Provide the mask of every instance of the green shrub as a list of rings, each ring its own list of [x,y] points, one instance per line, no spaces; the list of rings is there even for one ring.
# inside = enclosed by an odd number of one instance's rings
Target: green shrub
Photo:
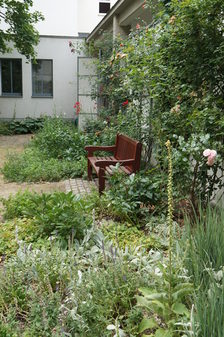
[[[37,118],[26,117],[25,119],[19,121],[15,120],[10,121],[9,124],[9,128],[12,134],[24,134],[33,133],[42,128],[44,124],[44,119],[43,117]]]
[[[104,194],[105,201],[112,212],[117,216],[125,219],[129,221],[139,221],[141,217],[147,215],[160,209],[166,205],[166,201],[164,201],[166,197],[166,180],[162,179],[161,175],[157,173],[155,169],[137,174],[133,174],[128,177],[115,171],[113,175],[109,178],[110,187]]]
[[[9,124],[8,122],[0,122],[0,135],[11,135],[12,133],[10,129]]]
[[[87,121],[84,128],[87,143],[91,144],[108,145],[115,144],[115,141],[117,133],[125,134],[130,137],[134,139],[141,140],[141,136],[139,135],[137,126],[136,115],[135,111],[130,109],[130,110],[123,112],[120,111],[117,115],[111,115],[110,110],[106,110],[100,111],[97,119]]]
[[[39,197],[37,193],[31,192],[27,190],[27,191],[24,192],[20,191],[18,192],[14,195],[10,195],[8,199],[6,199],[2,198],[1,201],[4,207],[3,212],[3,216],[4,220],[11,220],[17,218],[24,218],[25,214],[24,212],[25,212],[28,208],[31,213],[32,209],[34,213],[35,211],[35,199]]]
[[[43,127],[31,141],[28,146],[22,154],[11,154],[6,161],[2,170],[5,178],[9,181],[23,182],[26,181],[30,182],[49,181],[58,181],[65,178],[73,178],[77,176],[87,175],[87,165],[85,157],[84,142],[85,138],[73,127],[59,118],[48,118],[44,120]]]
[[[67,193],[61,192],[55,192],[51,194],[41,194],[26,192],[23,195],[21,192],[16,195],[11,197],[7,200],[2,200],[5,207],[5,212],[4,217],[8,219],[17,218],[24,218],[32,220],[33,235],[37,241],[40,237],[47,238],[54,235],[67,244],[69,238],[78,240],[82,239],[86,230],[90,225],[92,220],[86,207],[86,203],[84,200],[74,196],[71,192]]]
[[[53,117],[55,118],[46,119],[42,128],[35,137],[31,143],[31,146],[33,146],[43,153],[47,158],[63,159],[70,160],[78,160],[86,154],[84,148],[85,144],[85,140],[84,136],[79,133],[76,128],[69,124],[65,122],[60,118]]]
[[[23,182],[25,181],[29,182],[52,181],[58,181],[67,178],[73,178],[85,174],[87,170],[86,168],[87,166],[86,160],[83,156],[80,160],[75,161],[61,160],[54,158],[45,158],[39,149],[32,148],[28,148],[21,154],[13,154],[9,155],[7,160],[4,164],[2,171],[5,178],[9,181]]]

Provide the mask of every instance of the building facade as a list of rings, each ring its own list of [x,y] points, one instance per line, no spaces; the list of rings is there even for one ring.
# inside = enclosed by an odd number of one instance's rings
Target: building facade
[[[61,115],[65,118],[69,119],[74,118],[74,105],[77,100],[82,99],[83,109],[90,114],[94,112],[93,110],[95,106],[90,97],[88,79],[86,71],[83,68],[88,59],[82,54],[78,53],[79,45],[82,44],[85,38],[104,17],[116,1],[114,0],[65,0],[63,3],[59,0],[34,0],[34,9],[40,11],[46,19],[36,25],[40,35],[40,41],[36,49],[36,63],[31,62],[27,62],[26,58],[14,50],[9,54],[0,55],[0,119],[8,120],[12,118],[21,119],[28,116],[37,118],[42,115],[46,115],[50,116],[54,114]],[[71,52],[71,43],[74,47],[75,51]],[[78,75],[83,74],[82,78]]]

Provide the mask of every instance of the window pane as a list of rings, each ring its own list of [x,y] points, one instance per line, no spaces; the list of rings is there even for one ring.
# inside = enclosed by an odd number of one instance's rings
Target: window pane
[[[110,9],[110,3],[108,3],[100,2],[99,5],[99,13],[107,13]]]
[[[53,85],[51,77],[47,78],[47,76],[46,76],[43,81],[43,93],[46,94],[50,94],[52,93],[52,89]]]
[[[19,59],[3,59],[1,60],[2,80],[2,94],[16,95],[22,95],[22,61]]]
[[[3,60],[2,58],[1,62],[2,68],[2,93],[11,93],[11,70],[10,60]]]
[[[52,96],[53,94],[53,82],[52,65],[52,61],[50,60],[39,60],[38,59],[37,64],[33,64],[33,95],[36,96]]]
[[[22,93],[22,69],[21,60],[13,60],[12,63],[12,75],[13,93],[23,94]]]

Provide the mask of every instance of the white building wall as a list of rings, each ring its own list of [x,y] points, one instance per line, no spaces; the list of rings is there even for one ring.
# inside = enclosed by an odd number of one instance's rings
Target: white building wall
[[[77,100],[77,55],[71,52],[69,45],[69,41],[76,43],[83,40],[78,38],[79,33],[89,33],[102,19],[105,15],[99,14],[99,0],[33,0],[33,10],[38,10],[44,15],[45,20],[35,24],[41,37],[39,45],[36,47],[37,53],[36,59],[49,59],[53,60],[53,98],[46,97],[38,98],[32,97],[32,69],[30,63],[26,63],[26,59],[15,50],[8,54],[0,55],[0,58],[22,58],[22,73],[23,97],[6,97],[0,96],[0,119],[10,119],[14,117],[20,119],[28,116],[33,117],[38,117],[42,115],[63,114],[65,118],[74,118],[74,104]],[[109,2],[113,6],[116,0],[101,0],[104,2]],[[92,102],[90,102],[88,110],[92,109]],[[3,23],[0,28],[4,27]]]
[[[90,33],[101,20],[103,19],[104,15],[99,13],[99,2],[108,2],[111,4],[111,8],[117,1],[118,0],[101,0],[103,1],[97,0],[78,0],[78,8],[77,6],[78,12],[77,10],[78,16],[77,20],[78,24],[78,32],[86,33]]]
[[[26,62],[25,57],[21,57],[19,53],[15,51],[11,54],[1,56],[1,58],[22,58],[22,71],[23,95],[21,98],[5,97],[0,96],[0,119],[9,119],[14,117],[18,120],[27,116],[34,117],[38,117],[42,115],[63,114],[64,118],[74,118],[74,103],[77,99],[77,55],[70,52],[69,43],[70,40],[75,43],[81,43],[82,39],[74,39],[55,37],[41,37],[39,47],[38,45],[37,59],[53,59],[53,98],[48,97],[38,98],[32,97],[32,73],[31,64]]]
[[[77,10],[78,0],[63,0],[65,1],[57,0],[33,0],[33,9],[41,12],[45,18],[45,20],[40,22],[35,25],[40,35],[66,36],[77,36],[78,29],[77,24]]]

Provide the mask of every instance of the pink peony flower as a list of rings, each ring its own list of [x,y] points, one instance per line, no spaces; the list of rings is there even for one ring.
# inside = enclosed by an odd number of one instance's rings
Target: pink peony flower
[[[216,156],[217,156],[217,152],[214,150],[207,149],[203,151],[203,156],[208,158],[207,163],[208,166],[212,166],[214,164]]]

